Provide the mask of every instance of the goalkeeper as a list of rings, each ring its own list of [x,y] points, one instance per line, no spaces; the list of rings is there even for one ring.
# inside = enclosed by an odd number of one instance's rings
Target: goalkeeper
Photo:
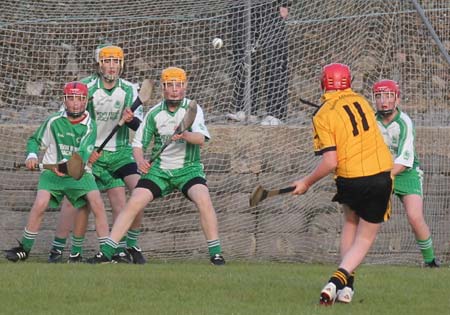
[[[157,198],[170,194],[174,189],[178,189],[189,199],[194,202],[200,212],[200,223],[206,239],[211,263],[215,265],[222,265],[226,263],[221,253],[221,245],[218,236],[218,225],[215,211],[212,204],[203,169],[200,159],[200,148],[210,136],[205,124],[201,108],[197,105],[197,114],[191,127],[181,134],[172,136],[175,129],[183,119],[190,102],[186,97],[187,79],[184,69],[170,67],[163,70],[161,76],[161,83],[164,100],[152,108],[146,115],[143,122],[137,131],[133,143],[133,152],[140,171],[143,173],[124,209],[120,213],[113,226],[112,231],[105,245],[101,246],[101,251],[88,261],[92,263],[103,263],[111,260],[120,240],[126,232],[134,219],[144,208],[148,203]],[[144,152],[154,139],[153,155],[168,139],[174,140],[151,165],[144,157]]]
[[[422,254],[425,267],[439,267],[439,263],[435,256],[430,230],[424,218],[423,212],[422,185],[423,172],[419,167],[419,162],[414,148],[415,130],[412,121],[409,116],[398,107],[400,103],[400,89],[396,81],[390,80],[382,80],[377,82],[373,86],[373,100],[376,106],[377,112],[376,114],[378,125],[383,135],[385,141],[394,157],[394,166],[391,173],[394,177],[394,194],[398,196],[402,202],[405,209],[410,224],[414,232],[417,244]]]
[[[77,152],[86,163],[93,150],[96,136],[96,126],[86,109],[88,91],[86,85],[80,82],[70,82],[64,86],[64,98],[65,110],[52,115],[42,124],[28,140],[27,145],[27,158],[25,163],[28,169],[34,169],[38,162],[37,155],[41,147],[45,147],[45,154],[43,158],[43,164],[55,164],[64,159],[70,159],[73,153]],[[64,196],[76,207],[84,207],[87,200],[95,216],[95,226],[101,244],[108,235],[109,228],[106,214],[101,196],[92,174],[86,171],[79,180],[59,172],[57,168],[53,170],[43,170],[39,178],[37,195],[30,212],[20,245],[5,251],[7,259],[14,262],[27,259],[36,239],[45,211],[49,204],[53,208],[58,207]]]

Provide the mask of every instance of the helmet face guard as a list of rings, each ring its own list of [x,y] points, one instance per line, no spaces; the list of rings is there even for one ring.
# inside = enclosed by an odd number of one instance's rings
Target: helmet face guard
[[[68,117],[74,118],[78,118],[82,116],[85,112],[88,94],[88,88],[83,82],[74,81],[66,84],[63,91],[64,95],[64,100],[65,110]],[[83,105],[79,106],[79,104],[80,103]]]
[[[372,94],[372,99],[376,106],[377,110],[377,114],[385,117],[391,115],[396,110],[397,104],[399,100],[400,94],[400,90],[399,86],[397,82],[392,80],[380,80],[373,85]]]
[[[350,69],[347,65],[339,63],[333,63],[323,67],[322,71],[321,86],[324,91],[337,90],[342,90],[346,89],[351,88],[351,74]]]
[[[108,82],[113,82],[119,78],[122,73],[124,65],[124,54],[123,49],[117,46],[108,45],[98,48],[97,48],[95,57],[99,67],[99,73],[102,77],[104,79]],[[117,64],[119,68],[118,72],[114,74],[109,73],[105,68],[109,67],[113,67],[114,64]]]

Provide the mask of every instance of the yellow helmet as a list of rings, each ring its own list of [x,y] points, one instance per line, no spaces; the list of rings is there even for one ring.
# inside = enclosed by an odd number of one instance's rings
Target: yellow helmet
[[[114,76],[106,75],[102,73],[101,68],[103,60],[113,59],[115,60],[119,60],[120,64],[120,68],[119,77],[123,71],[124,63],[124,53],[122,48],[114,45],[106,44],[98,46],[95,52],[95,59],[99,66],[99,72],[105,80],[112,82],[118,78],[118,76]]]
[[[183,69],[176,67],[168,67],[163,70],[161,74],[161,81],[162,83],[175,81],[176,82],[181,82],[185,83],[187,81],[187,77],[186,73]]]
[[[96,62],[100,62],[105,59],[119,59],[123,64],[124,58],[124,53],[122,48],[117,46],[111,45],[100,45],[96,50]]]

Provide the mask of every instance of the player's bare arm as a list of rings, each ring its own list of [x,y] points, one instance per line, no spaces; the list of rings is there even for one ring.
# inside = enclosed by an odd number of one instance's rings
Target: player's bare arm
[[[184,140],[192,144],[203,145],[205,142],[205,136],[201,133],[197,132],[193,132],[185,131],[183,133],[174,135],[172,138],[173,141],[182,140]]]
[[[26,167],[31,170],[36,169],[38,164],[38,159],[33,157],[31,158],[27,158],[25,162]]]
[[[394,176],[395,176],[401,173],[407,169],[407,167],[403,165],[399,164],[394,164],[393,169],[391,171],[391,175]]]
[[[294,195],[300,195],[306,192],[309,188],[313,184],[334,171],[337,166],[337,155],[336,151],[328,151],[323,154],[322,159],[318,165],[311,174],[293,183],[296,188],[293,192]]]
[[[95,149],[90,156],[88,161],[91,165],[95,163],[100,157],[102,155],[102,151],[98,152]]]
[[[150,164],[149,161],[145,159],[143,149],[139,147],[133,147],[133,155],[137,164],[139,171],[143,173],[143,174],[147,174],[151,166],[151,162]]]
[[[134,115],[133,111],[129,108],[125,108],[124,112],[123,110],[122,118],[125,122],[126,123],[130,123],[133,119]]]

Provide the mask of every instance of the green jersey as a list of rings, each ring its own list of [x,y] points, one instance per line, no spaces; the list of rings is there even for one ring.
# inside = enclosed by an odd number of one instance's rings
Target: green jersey
[[[141,147],[145,152],[153,138],[154,144],[152,151],[152,155],[156,153],[167,140],[171,138],[176,128],[182,120],[188,108],[190,100],[185,98],[175,112],[170,112],[167,107],[164,101],[154,106],[146,115],[143,121],[136,132],[133,142],[133,147]],[[157,168],[171,170],[193,165],[200,164],[200,146],[195,144],[190,144],[183,140],[179,140],[171,143],[153,163],[152,168]],[[211,138],[205,124],[203,112],[200,106],[197,106],[197,112],[196,117],[189,131],[202,133],[206,137],[206,141]]]
[[[85,112],[85,117],[81,122],[74,124],[68,119],[65,111],[61,111],[48,117],[44,122],[34,133],[28,140],[27,145],[27,158],[36,158],[39,150],[44,148],[45,152],[42,163],[47,164],[55,164],[64,159],[68,160],[74,152],[78,152],[82,158],[84,162],[87,162],[89,157],[93,151],[96,137],[96,127],[95,123],[90,117],[89,113]]]
[[[137,86],[123,79],[118,79],[114,87],[110,90],[106,89],[100,77],[96,74],[80,80],[87,85],[89,89],[88,95],[89,99],[87,109],[97,124],[97,137],[95,146],[99,147],[118,123],[122,116],[124,109],[131,107],[138,94]],[[109,151],[117,151],[125,147],[130,147],[129,130],[128,126],[122,126],[114,136],[109,141],[103,149]],[[134,114],[138,119],[143,120],[143,109],[141,105],[135,110]]]

